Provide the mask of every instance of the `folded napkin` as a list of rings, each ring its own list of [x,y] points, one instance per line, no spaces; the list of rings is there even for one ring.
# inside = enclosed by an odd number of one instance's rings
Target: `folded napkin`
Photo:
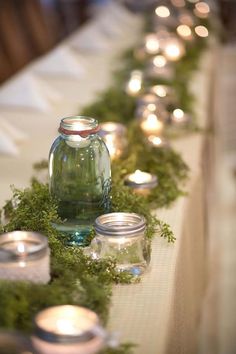
[[[60,46],[55,49],[41,59],[34,65],[33,70],[37,73],[43,74],[45,76],[56,76],[73,78],[77,79],[83,77],[86,71],[82,62],[82,59],[75,55],[69,47],[65,46]]]
[[[11,80],[4,85],[2,87],[0,91],[0,107],[3,107],[7,109],[27,109],[45,112],[51,111],[50,103],[47,97],[47,91],[44,85],[37,80],[37,78],[32,75],[27,73],[17,77]]]
[[[19,154],[19,150],[17,144],[17,143],[22,142],[27,139],[27,138],[26,134],[11,124],[4,118],[0,116],[0,155],[16,156]]]
[[[112,43],[105,33],[102,32],[97,25],[95,21],[91,23],[82,30],[78,31],[71,37],[70,42],[71,47],[82,52],[101,53],[110,49]]]

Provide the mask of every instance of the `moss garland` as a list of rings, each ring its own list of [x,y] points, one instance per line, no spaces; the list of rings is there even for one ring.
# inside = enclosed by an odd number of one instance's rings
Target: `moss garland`
[[[48,185],[33,179],[31,186],[23,191],[13,189],[13,199],[5,204],[3,211],[10,221],[5,225],[0,225],[0,232],[6,232],[16,230],[30,230],[40,232],[48,237],[51,254],[51,282],[46,285],[40,285],[24,282],[18,282],[0,281],[0,327],[6,329],[17,329],[27,332],[32,332],[32,318],[40,310],[51,305],[70,304],[85,306],[97,312],[104,324],[107,322],[113,283],[128,283],[139,280],[127,274],[117,272],[115,261],[111,259],[103,260],[92,260],[88,257],[78,248],[66,246],[63,235],[51,227],[51,222],[58,218],[56,201],[49,194]],[[131,69],[142,68],[144,64],[133,58],[132,51],[127,51],[124,56],[124,68],[114,74],[114,85],[99,96],[97,101],[84,109],[82,115],[102,117],[103,121],[113,121],[125,123],[128,128],[130,145],[129,156],[120,161],[112,166],[113,186],[112,193],[113,211],[130,211],[145,215],[148,222],[148,226],[146,234],[147,240],[151,239],[157,231],[170,242],[174,242],[175,238],[168,225],[152,216],[150,207],[161,207],[170,205],[176,198],[183,194],[182,183],[186,180],[188,173],[188,168],[179,155],[171,149],[157,149],[144,144],[143,137],[137,126],[133,121],[135,106],[135,98],[126,95],[123,89],[127,74]],[[176,89],[179,95],[178,99],[183,109],[191,110],[193,101],[188,89],[187,84],[191,75],[196,68],[201,54],[205,46],[205,41],[196,38],[196,46],[187,48],[187,54],[176,66],[176,78],[170,84]],[[159,183],[149,198],[136,195],[123,183],[124,176],[138,168],[158,175]],[[132,345],[125,344],[116,349],[105,349],[104,354],[132,354]],[[36,165],[37,169],[46,168],[48,162],[43,162]],[[144,85],[149,86],[152,81],[147,81]],[[161,83],[154,80],[154,84]],[[102,283],[103,287],[98,286]]]

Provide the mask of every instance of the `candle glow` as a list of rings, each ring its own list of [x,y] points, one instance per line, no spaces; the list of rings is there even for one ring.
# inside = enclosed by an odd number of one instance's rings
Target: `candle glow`
[[[163,6],[158,6],[155,10],[155,12],[157,16],[162,18],[166,18],[170,16],[170,12],[168,8],[169,7]]]
[[[194,30],[195,30],[195,33],[200,37],[204,37],[202,38],[208,37],[208,29],[204,26],[196,26]]]
[[[148,34],[145,39],[145,44],[146,52],[149,54],[154,54],[158,53],[159,49],[159,41],[156,35],[154,34]]]
[[[176,38],[170,38],[172,39],[168,40],[165,46],[164,51],[166,58],[172,61],[176,61],[178,60],[184,55],[185,51],[183,46],[181,42]]]
[[[150,173],[144,172],[140,170],[136,170],[134,173],[129,175],[129,180],[138,184],[141,184],[150,182],[152,179],[152,175]]]
[[[210,10],[210,8],[208,4],[204,2],[199,2],[195,4],[195,7],[194,12],[197,17],[204,18],[208,17]]]
[[[165,66],[167,62],[166,58],[162,55],[158,55],[154,57],[153,62],[153,63],[156,67],[161,68]]]
[[[182,38],[187,39],[191,39],[192,37],[192,33],[191,28],[187,25],[179,25],[177,28],[177,32]]]
[[[161,134],[164,128],[164,125],[158,118],[154,113],[150,113],[147,117],[147,118],[143,120],[141,124],[141,128],[144,132],[144,133],[148,135],[152,134],[159,135]]]

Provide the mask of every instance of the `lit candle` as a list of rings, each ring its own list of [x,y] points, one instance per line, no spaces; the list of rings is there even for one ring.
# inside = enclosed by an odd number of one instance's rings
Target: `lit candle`
[[[159,41],[156,34],[154,33],[149,33],[151,34],[147,34],[145,38],[145,49],[147,53],[153,55],[153,54],[157,54],[159,51]]]
[[[147,66],[145,70],[145,75],[150,78],[160,78],[168,80],[173,78],[174,76],[174,70],[173,66],[169,63],[165,57],[166,56],[161,55],[157,55],[149,61]]]
[[[48,242],[46,237],[40,234],[34,232],[18,231],[7,233],[0,235],[0,279],[17,280],[24,280],[36,283],[48,283],[50,279],[50,266]]]
[[[110,156],[111,160],[113,160],[119,158],[126,152],[128,145],[128,141],[126,136],[127,132],[126,128],[123,124],[119,123],[111,122],[107,122],[100,124],[100,128],[99,135],[101,136],[105,143],[108,149]]]
[[[208,29],[204,26],[198,25],[200,26],[196,26],[195,29],[194,28],[196,34],[200,37],[204,38],[208,37]]]
[[[177,38],[173,37],[166,41],[164,49],[164,54],[168,60],[172,61],[176,61],[180,59],[185,53],[185,49],[182,42]]]
[[[166,103],[168,103],[176,101],[175,92],[173,88],[167,85],[156,85],[152,87],[151,87],[150,91],[155,94],[155,95]]]
[[[208,4],[206,2],[200,1],[202,2],[197,2],[195,5],[194,13],[197,17],[202,18],[207,18],[210,12],[210,8]]]
[[[170,11],[168,7],[166,6],[158,6],[155,10],[155,12],[157,16],[162,18],[166,18],[170,16]]]
[[[105,346],[105,339],[107,335],[104,329],[100,326],[98,316],[92,311],[82,307],[67,305],[63,305],[61,306],[57,306],[51,307],[42,311],[37,314],[34,320],[35,329],[35,333],[32,338],[32,341],[35,348],[41,354],[90,354],[97,353]]]
[[[163,131],[164,127],[164,126],[163,122],[159,119],[158,118],[155,113],[149,113],[146,119],[145,117],[141,122],[140,126],[143,131],[145,135],[161,135]]]
[[[179,25],[176,30],[179,35],[184,39],[187,40],[191,40],[193,39],[192,32],[191,28],[187,25]]]
[[[131,96],[137,96],[139,93],[141,89],[142,85],[142,72],[138,70],[133,70],[130,75],[130,79],[128,81],[126,85],[126,93],[130,95]]]
[[[158,148],[164,148],[169,147],[169,145],[168,141],[164,138],[160,136],[156,136],[152,135],[148,137],[148,140],[151,146]]]
[[[185,126],[190,123],[191,118],[189,114],[185,113],[182,109],[178,108],[176,108],[172,113],[170,119],[171,117],[171,122],[174,126],[178,126],[180,127]]]
[[[130,174],[125,177],[125,185],[126,185],[132,188],[135,192],[139,194],[146,195],[150,194],[150,191],[157,186],[158,182],[157,177],[154,175],[140,170],[136,170],[134,173]]]

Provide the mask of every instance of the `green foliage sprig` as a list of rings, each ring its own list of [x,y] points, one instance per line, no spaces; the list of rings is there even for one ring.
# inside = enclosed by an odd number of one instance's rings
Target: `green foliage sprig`
[[[0,232],[6,232],[16,230],[28,230],[37,231],[47,236],[51,252],[51,280],[49,284],[44,285],[21,282],[0,281],[0,327],[6,329],[19,329],[26,332],[32,332],[32,318],[39,311],[48,306],[64,304],[72,304],[85,306],[97,312],[104,325],[107,321],[113,283],[129,283],[135,280],[129,274],[117,272],[114,259],[92,260],[83,253],[81,249],[65,245],[64,236],[52,227],[52,221],[60,220],[57,213],[57,201],[50,196],[47,184],[40,183],[33,178],[31,187],[21,191],[13,188],[13,199],[6,203],[2,211],[9,222],[0,226]],[[168,206],[177,198],[184,194],[183,185],[188,175],[188,168],[180,156],[172,148],[162,149],[154,148],[147,144],[134,120],[136,99],[127,95],[124,90],[126,81],[130,70],[144,68],[146,62],[135,59],[132,48],[123,55],[124,67],[114,74],[114,85],[100,95],[97,101],[83,109],[82,115],[98,117],[100,121],[108,121],[121,122],[127,125],[129,140],[129,155],[112,165],[113,188],[112,193],[112,205],[113,211],[135,212],[144,215],[147,221],[146,239],[149,246],[153,235],[157,233],[169,242],[174,242],[175,238],[170,228],[167,224],[153,216],[151,208]],[[175,64],[175,79],[167,83],[173,86],[178,94],[178,101],[182,109],[192,112],[194,98],[189,91],[188,84],[193,72],[197,67],[200,56],[206,45],[204,40],[196,39],[194,46],[187,45],[186,55],[180,62]],[[151,172],[158,177],[158,185],[147,198],[136,194],[128,187],[124,186],[124,177],[136,169],[140,169]],[[133,344],[124,344],[118,348],[105,350],[102,354],[132,354]],[[145,80],[144,90],[152,84],[161,84],[163,80]],[[36,170],[47,168],[47,162],[44,161],[35,165]]]

